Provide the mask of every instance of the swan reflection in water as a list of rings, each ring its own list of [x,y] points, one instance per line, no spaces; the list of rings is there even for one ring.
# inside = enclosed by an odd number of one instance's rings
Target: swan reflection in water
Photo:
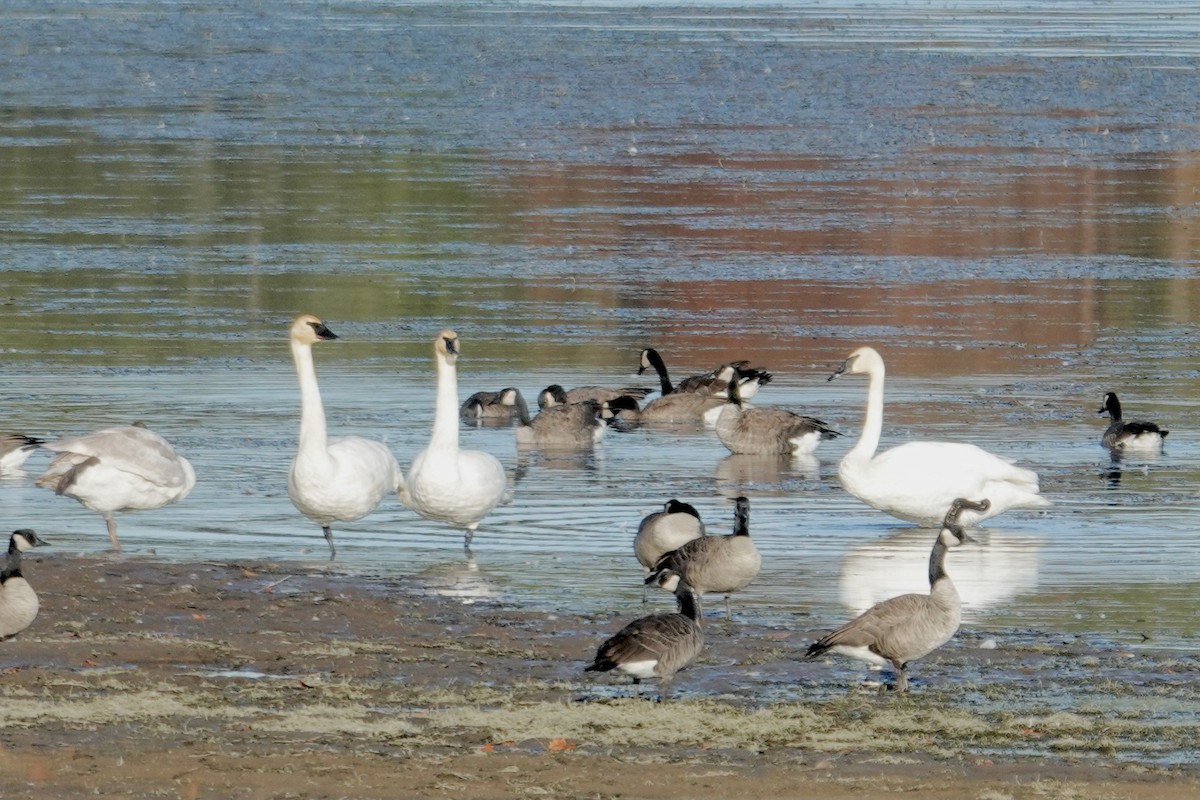
[[[947,560],[947,570],[952,576],[959,593],[965,615],[973,615],[1009,603],[1021,594],[1033,592],[1037,587],[1041,542],[1031,536],[976,529],[968,531],[971,540],[955,550]],[[904,528],[883,539],[851,548],[843,559],[840,582],[841,600],[855,615],[886,599],[910,592],[928,593],[929,550],[938,531],[927,528]]]
[[[473,555],[469,555],[465,558],[432,565],[421,571],[415,577],[419,584],[432,593],[440,596],[459,600],[464,605],[487,601],[499,601],[503,596],[503,588],[485,573],[481,571]]]
[[[820,462],[814,455],[803,455],[791,456],[785,455],[732,454],[718,461],[714,475],[718,491],[731,498],[746,494],[749,489],[762,496],[783,496],[795,491],[796,487],[788,484],[819,480]]]

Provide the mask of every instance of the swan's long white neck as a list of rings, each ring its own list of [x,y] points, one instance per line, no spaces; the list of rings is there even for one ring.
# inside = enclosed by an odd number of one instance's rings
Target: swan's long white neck
[[[868,375],[867,405],[862,429],[858,442],[846,455],[856,459],[868,460],[873,457],[878,446],[882,429],[885,371],[884,365],[880,362],[871,366]]]
[[[312,346],[292,340],[291,349],[299,381],[301,396],[301,419],[299,449],[303,451],[310,450],[324,451],[327,444],[327,432],[325,416],[312,356]]]
[[[450,449],[456,450],[459,445],[459,426],[457,380],[456,366],[447,359],[445,355],[437,352],[437,380],[435,410],[430,446],[443,450]]]

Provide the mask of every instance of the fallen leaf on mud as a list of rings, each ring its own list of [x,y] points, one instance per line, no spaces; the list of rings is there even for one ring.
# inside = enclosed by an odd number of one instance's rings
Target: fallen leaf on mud
[[[95,667],[99,666],[98,662],[91,659],[85,659],[82,663],[83,666],[88,667]]]
[[[207,620],[207,615],[200,613],[195,613],[195,611],[192,615],[193,619],[198,621]]]
[[[248,569],[243,569],[242,572],[243,577],[250,578],[257,577],[257,573],[255,571]]]
[[[560,752],[573,750],[577,748],[577,744],[569,742],[564,738],[556,738],[549,741],[547,749],[552,752]]]

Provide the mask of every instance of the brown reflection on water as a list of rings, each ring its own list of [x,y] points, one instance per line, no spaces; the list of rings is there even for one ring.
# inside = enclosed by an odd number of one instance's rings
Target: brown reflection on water
[[[855,164],[832,159],[761,154],[688,154],[599,166],[565,165],[542,169],[511,165],[512,194],[520,204],[528,243],[543,247],[584,246],[600,250],[634,251],[648,242],[676,241],[691,255],[725,256],[738,252],[796,255],[828,254],[971,258],[1020,253],[1060,256],[1126,255],[1178,260],[1194,260],[1200,252],[1200,229],[1194,202],[1200,194],[1200,154],[1187,152],[1122,159],[1117,165],[1102,165],[1083,159],[1068,164],[1021,164],[1041,158],[1036,151],[988,148],[950,150],[929,148],[892,164]],[[555,210],[588,209],[590,214],[555,214]]]

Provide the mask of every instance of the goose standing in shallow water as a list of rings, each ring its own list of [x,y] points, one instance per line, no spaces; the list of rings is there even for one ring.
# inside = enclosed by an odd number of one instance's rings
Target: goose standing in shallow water
[[[301,397],[301,413],[298,449],[290,467],[288,478],[288,495],[298,510],[321,526],[330,551],[330,561],[337,557],[331,528],[332,522],[356,520],[373,511],[387,494],[396,490],[402,478],[400,467],[388,447],[382,443],[357,436],[328,437],[325,417],[312,355],[312,347],[316,342],[337,339],[336,335],[315,316],[305,314],[296,318],[290,329],[290,347],[298,377]]]
[[[663,555],[678,548],[687,542],[705,535],[705,529],[698,512],[693,505],[672,498],[665,503],[663,510],[648,515],[641,521],[633,542],[635,556],[643,567],[645,578]],[[643,604],[646,600],[646,588],[643,583]]]
[[[501,462],[488,452],[459,449],[459,410],[456,363],[460,352],[458,335],[452,330],[445,329],[434,340],[437,377],[434,420],[429,445],[415,457],[399,490],[400,501],[423,517],[465,529],[464,548],[469,550],[473,535],[480,522],[502,499],[507,487],[507,477]]]
[[[32,437],[19,434],[6,433],[8,434],[0,434],[0,475],[5,472],[18,470],[32,453],[36,449],[44,443],[42,440]]]
[[[716,420],[715,427],[718,438],[732,453],[767,455],[776,454],[811,455],[822,440],[842,435],[815,418],[800,415],[784,409],[767,407],[745,408],[737,381],[730,381],[727,386],[727,401]]]
[[[120,551],[114,512],[154,509],[183,500],[194,487],[196,479],[193,467],[187,459],[179,455],[167,441],[140,423],[132,425],[104,429],[88,435],[46,443],[43,447],[57,453],[46,470],[35,481],[36,485],[73,498],[105,519],[112,549]]]
[[[674,674],[692,663],[702,650],[704,641],[699,600],[692,588],[676,573],[664,569],[655,576],[658,586],[675,594],[679,608],[677,613],[650,615],[634,620],[600,646],[592,663],[584,669],[588,672],[607,672],[615,669],[632,676],[635,689],[643,679],[658,678],[660,698],[665,698]]]
[[[0,641],[16,635],[31,625],[39,610],[39,602],[35,592],[23,576],[21,569],[22,553],[34,547],[47,545],[32,529],[23,529],[12,532],[4,564],[0,571]]]
[[[863,347],[854,351],[830,378],[843,374],[868,374],[867,408],[860,439],[840,462],[838,475],[847,491],[870,506],[902,519],[931,527],[939,524],[947,507],[958,497],[986,497],[991,501],[987,510],[970,510],[963,524],[969,527],[1012,508],[1038,508],[1048,506],[1050,501],[1039,495],[1038,478],[1035,472],[1015,466],[1012,462],[970,444],[920,441],[903,444],[876,455],[882,428],[885,369],[879,353],[871,347]]]
[[[1155,423],[1144,421],[1123,421],[1120,401],[1114,392],[1106,392],[1102,406],[1097,413],[1102,415],[1107,414],[1111,421],[1102,438],[1102,445],[1108,448],[1116,455],[1124,453],[1137,453],[1152,454],[1160,452],[1169,431],[1162,429]]]
[[[903,594],[881,602],[837,630],[827,635],[809,647],[805,658],[814,659],[828,651],[857,658],[874,665],[894,668],[896,675],[895,691],[907,691],[907,668],[909,663],[924,656],[948,642],[958,630],[961,620],[961,605],[958,593],[945,569],[945,557],[948,549],[962,544],[967,538],[957,520],[963,510],[985,512],[990,504],[987,498],[977,503],[959,497],[951,504],[932,549],[929,562],[930,594]]]
[[[645,584],[657,582],[659,573],[665,570],[674,571],[701,596],[709,592],[722,593],[725,597],[726,618],[731,619],[730,594],[746,588],[758,574],[763,560],[750,536],[749,525],[749,499],[740,495],[735,502],[734,529],[731,534],[723,536],[705,536],[694,539],[663,555],[655,564]]]

